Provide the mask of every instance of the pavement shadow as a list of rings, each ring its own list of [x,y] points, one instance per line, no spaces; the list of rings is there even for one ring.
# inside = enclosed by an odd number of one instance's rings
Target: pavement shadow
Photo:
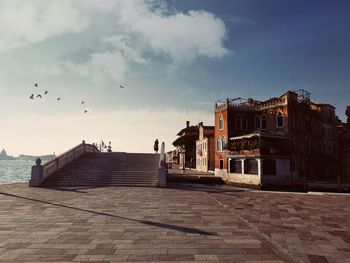
[[[50,202],[22,196],[7,193],[3,192],[0,192],[1,195],[17,198],[26,200],[54,206],[59,207],[90,213],[116,218],[124,220],[127,220],[140,223],[142,224],[154,226],[158,227],[177,231],[191,234],[195,234],[213,236],[217,236],[217,233],[204,231],[199,229],[188,227],[179,226],[175,225],[158,222],[145,220],[136,219],[120,216],[107,213],[103,212],[100,212],[92,210],[80,208],[75,207],[57,203]]]
[[[216,185],[210,186],[198,184],[189,184],[171,183],[173,184],[168,184],[167,188],[180,190],[191,191],[203,192],[210,193],[218,194],[231,195],[236,193],[257,191],[254,189],[225,189],[220,186],[222,185]]]

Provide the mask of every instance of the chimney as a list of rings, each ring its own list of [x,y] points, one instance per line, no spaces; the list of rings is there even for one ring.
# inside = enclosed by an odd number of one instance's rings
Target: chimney
[[[199,122],[198,127],[202,127],[201,126],[203,127],[203,122]]]
[[[186,128],[188,128],[190,124],[190,121],[186,121]]]

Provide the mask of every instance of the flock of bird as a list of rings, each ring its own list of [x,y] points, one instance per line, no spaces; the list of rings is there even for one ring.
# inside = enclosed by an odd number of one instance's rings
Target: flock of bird
[[[44,97],[40,94],[37,94],[36,96],[33,94],[35,93],[32,93],[29,98],[29,99],[33,100],[36,98],[42,99]],[[44,96],[48,94],[49,93],[46,89],[43,94],[44,94]],[[34,87],[38,88],[39,86],[37,82],[36,84],[35,82]],[[85,108],[83,112],[85,115],[88,112]],[[118,86],[123,89],[126,88],[122,85]],[[59,101],[62,99],[59,97],[58,96],[56,100]],[[84,103],[85,105],[85,101],[81,101],[82,106]],[[34,95],[36,97],[34,99]]]

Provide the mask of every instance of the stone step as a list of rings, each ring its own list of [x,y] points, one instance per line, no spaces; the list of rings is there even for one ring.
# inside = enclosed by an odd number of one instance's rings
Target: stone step
[[[50,177],[43,183],[43,186],[107,186],[111,185],[130,186],[155,186],[158,180],[157,175],[157,171],[159,163],[159,155],[155,154],[123,153],[117,153],[87,153]]]

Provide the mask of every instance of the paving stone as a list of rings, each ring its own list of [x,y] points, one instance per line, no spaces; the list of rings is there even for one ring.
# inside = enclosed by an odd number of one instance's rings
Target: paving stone
[[[54,189],[38,188],[30,188],[25,184],[0,185],[0,262],[166,262],[349,262],[350,256],[350,224],[348,217],[350,210],[348,195],[315,195],[284,193],[272,193],[253,191],[244,191],[230,186],[199,187],[192,185],[173,185],[168,188],[140,187],[102,187]]]

